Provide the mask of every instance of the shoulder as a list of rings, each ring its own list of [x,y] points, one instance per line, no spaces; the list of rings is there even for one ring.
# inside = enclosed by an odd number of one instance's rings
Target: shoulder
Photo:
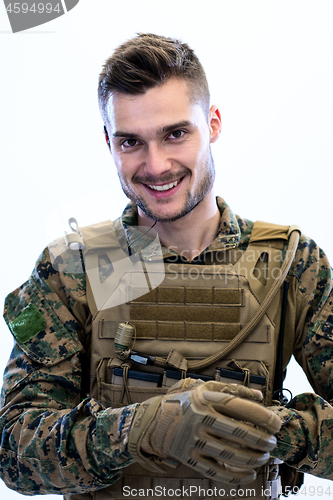
[[[303,294],[310,296],[319,290],[329,294],[332,288],[332,268],[325,253],[316,243],[313,239],[301,233],[296,253],[288,274],[297,278],[299,289]],[[240,230],[240,248],[245,249],[249,243],[257,239],[266,241],[268,245],[275,244],[279,240],[281,244],[280,247],[283,251],[282,255],[284,260],[287,251],[288,245],[287,235],[289,226],[282,226],[270,223],[254,222],[237,216],[237,220]]]
[[[311,308],[315,310],[322,306],[330,295],[332,296],[333,282],[333,271],[329,261],[325,253],[316,243],[313,239],[305,235],[301,235],[294,261],[289,271],[289,275],[296,277],[298,284],[298,288],[300,293],[309,305],[311,302]]]
[[[27,355],[38,362],[50,364],[70,356],[80,350],[80,332],[82,325],[75,313],[76,304],[85,294],[85,275],[79,251],[72,251],[68,249],[64,238],[59,238],[46,247],[37,260],[32,273],[28,280],[5,298],[4,318],[16,342]]]
[[[300,282],[305,275],[311,275],[313,281],[314,279],[318,280],[332,278],[332,269],[328,259],[324,251],[317,245],[315,241],[306,235],[302,234],[300,238],[295,258],[290,271]]]

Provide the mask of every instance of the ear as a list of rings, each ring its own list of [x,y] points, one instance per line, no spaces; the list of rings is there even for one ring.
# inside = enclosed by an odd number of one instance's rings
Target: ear
[[[222,130],[222,124],[220,111],[216,105],[212,105],[209,111],[209,116],[210,138],[210,142],[212,143],[216,141],[219,137]]]
[[[109,137],[105,124],[104,127],[104,133],[105,139],[107,143],[109,149],[111,152],[111,146]]]

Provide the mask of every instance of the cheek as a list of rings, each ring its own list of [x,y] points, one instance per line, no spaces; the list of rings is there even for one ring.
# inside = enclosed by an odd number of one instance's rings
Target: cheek
[[[204,141],[196,141],[198,142],[193,141],[193,143],[187,149],[182,156],[184,160],[189,164],[189,166],[196,167],[194,166],[199,165],[206,160],[207,155],[209,147],[209,143],[206,144]]]
[[[202,157],[204,157],[206,147],[203,141],[199,139],[191,138],[181,144],[175,145],[169,149],[169,153],[170,157],[174,159],[183,165],[190,168],[194,166],[198,162],[200,162]]]
[[[131,177],[134,173],[134,164],[133,159],[128,157],[129,156],[118,154],[114,155],[113,156],[113,160],[119,175],[123,178],[127,178]]]

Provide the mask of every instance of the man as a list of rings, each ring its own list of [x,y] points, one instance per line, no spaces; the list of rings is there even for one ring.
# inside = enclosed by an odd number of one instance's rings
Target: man
[[[277,465],[281,460],[302,471],[329,478],[333,477],[329,454],[333,420],[331,372],[332,366],[333,301],[331,268],[323,252],[304,235],[292,252],[298,233],[291,228],[251,222],[234,215],[225,202],[213,194],[214,166],[210,146],[221,134],[221,117],[218,108],[209,104],[209,92],[203,68],[191,49],[184,43],[146,33],[120,46],[106,63],[99,80],[99,100],[106,138],[124,192],[131,201],[119,220],[79,229],[73,234],[50,245],[41,256],[29,281],[7,297],[5,316],[16,342],[4,376],[1,434],[1,475],[9,487],[26,494],[56,492],[73,499],[99,499],[144,496],[275,498],[280,494]],[[285,408],[275,400],[282,390],[279,379],[293,352],[317,393],[297,396]],[[284,278],[289,286],[279,287]],[[276,353],[283,347],[282,360]],[[79,250],[71,249],[79,242]]]

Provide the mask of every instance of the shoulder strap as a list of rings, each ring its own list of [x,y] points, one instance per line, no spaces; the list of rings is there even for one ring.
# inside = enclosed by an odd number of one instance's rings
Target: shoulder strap
[[[256,242],[275,240],[288,240],[290,226],[279,225],[265,222],[261,221],[256,221],[253,226],[249,242],[250,244]]]
[[[85,266],[87,278],[87,284],[86,288],[88,305],[93,316],[101,309],[106,306],[105,302],[107,297],[112,293],[112,287],[116,288],[119,280],[123,273],[123,269],[121,264],[127,256],[119,241],[126,237],[119,218],[113,222],[109,220],[93,225],[80,228],[77,235],[83,248]],[[106,280],[112,274],[113,280]]]
[[[79,229],[83,241],[85,253],[90,251],[88,250],[99,248],[116,248],[120,246],[119,242],[116,236],[118,225],[118,219],[115,221],[107,220],[99,223],[84,227]]]

